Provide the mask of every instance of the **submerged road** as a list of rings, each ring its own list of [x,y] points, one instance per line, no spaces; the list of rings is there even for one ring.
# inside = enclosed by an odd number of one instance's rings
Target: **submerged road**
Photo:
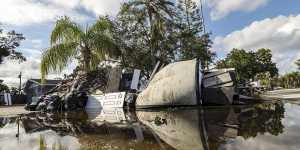
[[[9,116],[17,116],[17,115],[29,113],[30,112],[24,109],[24,106],[0,106],[0,117]]]
[[[287,100],[300,100],[300,89],[282,89],[284,90],[280,90],[270,91],[265,93],[261,95],[261,97],[266,98],[284,99]]]

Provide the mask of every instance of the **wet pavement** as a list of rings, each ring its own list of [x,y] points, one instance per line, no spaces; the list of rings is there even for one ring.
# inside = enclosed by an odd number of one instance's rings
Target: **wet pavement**
[[[265,98],[278,99],[294,100],[298,101],[300,98],[300,89],[283,89],[281,90],[276,90],[267,92],[262,94],[261,97]]]
[[[29,112],[24,109],[24,106],[0,106],[0,117],[11,116],[15,116],[17,115],[29,113]]]
[[[17,150],[22,148],[22,150],[41,149],[80,149],[109,149],[132,150],[167,150],[171,149],[182,150],[203,150],[232,149],[237,150],[241,149],[246,150],[278,150],[287,149],[296,150],[300,149],[300,105],[287,102],[276,102],[242,106],[222,106],[210,107],[188,108],[144,110],[131,111],[120,109],[92,109],[85,112],[53,113],[35,113],[20,115],[16,117],[0,117],[0,150]]]

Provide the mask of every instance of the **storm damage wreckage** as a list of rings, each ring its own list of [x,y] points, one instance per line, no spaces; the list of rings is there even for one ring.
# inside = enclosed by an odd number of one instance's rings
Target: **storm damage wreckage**
[[[200,63],[196,58],[194,60],[178,62],[168,65],[159,71],[150,82],[147,88],[140,93],[136,101],[136,107],[147,108],[147,107],[170,106],[192,106],[212,104],[221,105],[227,105],[232,104],[235,99],[238,99],[238,95],[235,91],[235,73],[234,69],[213,70],[209,71],[202,71]]]
[[[144,84],[140,84],[142,83],[141,70],[135,70],[131,73],[125,73],[119,68],[112,68],[107,71],[97,72],[93,73],[98,77],[88,76],[84,78],[80,78],[70,81],[65,81],[49,92],[48,95],[42,96],[37,102],[27,105],[27,109],[34,110],[50,111],[57,110],[76,110],[77,108],[86,109],[96,109],[100,107],[105,108],[121,108],[125,107],[130,108],[142,108],[165,107],[188,106],[213,105],[231,105],[240,98],[236,91],[235,70],[231,69],[213,70],[205,71],[201,69],[201,65],[199,60],[195,59],[186,61],[176,62],[168,65],[159,70],[155,69],[151,79]],[[61,94],[62,89],[64,91],[74,91],[67,94]],[[76,82],[80,81],[80,85],[72,82]],[[93,86],[94,90],[90,90]]]

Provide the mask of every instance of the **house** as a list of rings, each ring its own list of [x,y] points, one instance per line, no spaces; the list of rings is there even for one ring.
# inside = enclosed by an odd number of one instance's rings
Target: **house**
[[[45,81],[42,85],[41,83],[41,79],[29,79],[25,84],[23,90],[27,97],[27,102],[31,102],[32,98],[35,97],[39,97],[45,94],[52,89],[58,85],[61,81],[62,80],[45,80]]]

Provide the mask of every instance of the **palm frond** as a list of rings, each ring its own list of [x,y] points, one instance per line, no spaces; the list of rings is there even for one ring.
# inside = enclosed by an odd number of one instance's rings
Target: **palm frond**
[[[53,45],[60,43],[65,42],[79,41],[81,36],[82,36],[83,32],[79,26],[75,23],[70,20],[70,18],[65,16],[66,17],[60,18],[62,19],[57,20],[56,24],[51,34],[50,40],[50,44]]]
[[[113,28],[113,24],[109,19],[108,17],[99,17],[99,18],[95,24],[88,29],[88,34],[90,33],[107,32],[111,32],[111,31]]]
[[[91,45],[93,50],[98,53],[102,53],[105,54],[110,57],[118,57],[120,54],[120,52],[117,44],[112,36],[108,33],[103,33],[101,34],[94,34],[90,45]]]
[[[94,51],[92,52],[90,66],[91,70],[93,70],[97,69],[97,68],[102,61],[105,60],[105,53],[102,53],[101,49],[100,51]]]
[[[42,59],[40,68],[41,72],[41,76],[42,80],[44,80],[47,74],[51,71],[61,71],[66,67],[69,62],[71,58],[77,55],[77,51],[76,49],[79,43],[73,42],[69,43],[62,43],[55,45],[54,45],[45,51],[42,56]]]
[[[146,5],[144,4],[148,3],[144,0],[134,0],[130,1],[126,4],[128,4],[128,6],[134,7],[142,5]]]
[[[92,50],[101,55],[107,55],[111,57],[114,57],[120,55],[120,53],[118,49],[118,47],[113,37],[113,31],[114,27],[112,22],[107,18],[106,17],[104,18],[102,17],[92,26],[88,32],[88,34],[89,44]]]

